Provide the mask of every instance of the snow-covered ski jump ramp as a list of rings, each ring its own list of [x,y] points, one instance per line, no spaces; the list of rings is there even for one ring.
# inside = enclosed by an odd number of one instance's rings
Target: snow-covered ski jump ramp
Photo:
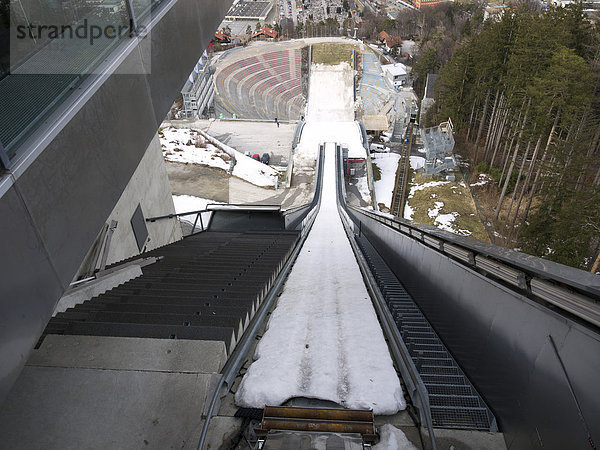
[[[348,65],[334,66],[317,66],[312,69],[309,106],[306,125],[298,151],[306,154],[317,151],[321,142],[325,144],[321,206],[311,231],[289,276],[277,306],[269,321],[267,330],[257,347],[254,362],[250,367],[236,395],[236,402],[241,406],[261,408],[267,405],[279,405],[294,397],[306,397],[332,401],[345,407],[357,409],[372,409],[377,414],[393,414],[406,407],[399,381],[380,326],[345,232],[337,208],[335,151],[337,143],[345,142],[358,151],[364,151],[359,130],[355,123],[352,101],[352,71]]]
[[[340,409],[370,411],[377,415],[392,417],[407,407],[407,401],[411,402],[420,417],[420,423],[427,428],[432,448],[436,448],[428,395],[423,383],[386,305],[386,301],[369,266],[373,259],[363,256],[364,246],[355,234],[359,229],[346,213],[345,182],[342,167],[342,147],[348,149],[349,156],[364,157],[366,152],[360,125],[354,120],[353,89],[353,71],[347,63],[335,66],[313,65],[310,80],[311,87],[306,120],[301,139],[295,151],[297,157],[318,161],[318,181],[312,208],[303,222],[302,237],[276,290],[279,294],[265,329],[257,344],[242,344],[253,353],[234,356],[236,368],[230,375],[227,371],[224,383],[231,385],[245,359],[247,369],[235,392],[235,404],[246,411],[263,411],[263,428],[269,407],[288,406],[335,407]],[[391,427],[390,434],[397,443],[405,439],[401,431]],[[408,443],[399,447],[392,444],[387,448],[412,448]],[[212,412],[216,399],[207,414]]]
[[[268,328],[258,345],[255,356],[256,360],[250,367],[236,395],[237,403],[241,406],[261,408],[267,405],[279,405],[294,397],[308,397],[332,401],[345,407],[356,409],[372,409],[377,414],[393,414],[405,408],[401,387],[380,326],[338,213],[335,174],[335,143],[326,143],[325,148],[324,174],[321,206],[312,229],[300,253],[268,324]]]

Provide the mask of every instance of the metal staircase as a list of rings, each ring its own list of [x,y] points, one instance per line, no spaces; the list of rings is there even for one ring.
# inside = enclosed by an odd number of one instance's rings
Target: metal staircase
[[[137,337],[173,339],[216,340],[225,342],[228,353],[232,350],[296,244],[299,235],[298,231],[253,231],[238,233],[205,231],[147,253],[143,256],[162,257],[159,261],[143,268],[143,275],[57,315],[50,320],[38,344],[49,334]]]
[[[357,241],[376,279],[412,359],[429,394],[432,420],[434,427],[468,429],[493,432],[498,431],[496,420],[493,414],[454,359],[414,301],[385,262],[364,236],[359,236]]]

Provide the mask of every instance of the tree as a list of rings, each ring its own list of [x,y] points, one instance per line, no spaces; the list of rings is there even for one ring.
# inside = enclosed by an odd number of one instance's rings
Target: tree
[[[423,52],[421,53],[413,66],[412,72],[414,80],[414,88],[418,95],[422,96],[424,91],[426,78],[428,73],[436,73],[439,66],[437,59],[437,53],[435,48],[428,48]]]
[[[432,16],[423,16],[420,21],[423,37],[420,54],[413,68],[417,80],[422,80],[424,74],[440,66],[436,101],[438,118],[451,116],[459,137],[472,144],[470,153],[464,156],[472,158],[472,166],[484,163],[495,176],[498,186],[494,213],[497,230],[513,239],[510,244],[538,256],[589,270],[600,249],[600,32],[584,16],[580,5],[554,9],[542,14],[526,5],[504,13],[500,19],[480,25],[473,17],[461,23],[464,38],[456,48],[442,46],[444,40],[432,27],[431,19],[445,15],[445,32],[456,30],[461,20],[457,7],[449,5]],[[447,49],[452,54],[445,62]]]

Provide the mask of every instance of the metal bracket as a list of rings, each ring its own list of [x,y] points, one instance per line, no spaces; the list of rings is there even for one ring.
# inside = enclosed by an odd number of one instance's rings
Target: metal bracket
[[[107,259],[108,255],[108,251],[109,251],[113,233],[117,226],[118,222],[112,219],[108,229],[106,240],[103,251],[101,263],[99,271],[103,271],[106,267]]]
[[[132,0],[126,0],[125,2],[130,23],[130,36],[133,37],[138,35],[139,31],[136,18],[134,8],[133,10]]]

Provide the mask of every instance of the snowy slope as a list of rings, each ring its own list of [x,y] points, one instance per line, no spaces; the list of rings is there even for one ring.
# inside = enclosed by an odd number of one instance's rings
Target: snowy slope
[[[379,429],[380,439],[379,443],[372,447],[373,450],[417,450],[417,447],[412,444],[401,430],[389,424],[385,424]]]
[[[276,170],[249,157],[207,135],[199,130],[171,127],[162,128],[160,140],[165,160],[172,162],[189,163],[205,165],[228,171],[230,166],[230,161],[235,158],[236,163],[232,174],[237,177],[259,186],[275,186],[275,181],[278,175]]]
[[[337,142],[348,147],[350,158],[366,158],[366,152],[362,144],[362,139],[359,125],[354,120],[354,112],[352,103],[353,95],[352,87],[353,73],[349,65],[345,63],[337,66],[313,65],[311,69],[311,75],[309,97],[306,120],[307,121],[302,133],[301,141],[295,152],[295,162],[314,161],[317,155],[319,143],[328,142]]]
[[[381,179],[374,182],[375,192],[375,196],[378,203],[382,203],[389,208],[391,207],[392,198],[398,164],[401,155],[394,153],[372,154],[372,162],[380,169]]]
[[[340,97],[348,95],[347,84],[335,84],[340,80],[314,71],[311,77],[311,94],[317,81],[324,84],[319,88],[329,93],[326,99],[309,103],[308,121],[316,120],[318,126],[327,131],[325,154],[322,199],[321,207],[311,231],[300,253],[268,324],[268,329],[258,344],[253,362],[244,377],[236,394],[236,403],[241,406],[261,408],[265,405],[278,405],[293,397],[307,397],[333,401],[348,408],[372,408],[376,414],[392,414],[406,407],[401,387],[377,318],[337,210],[335,179],[335,143],[350,138],[345,132],[347,124],[354,125],[352,115],[340,110]]]

